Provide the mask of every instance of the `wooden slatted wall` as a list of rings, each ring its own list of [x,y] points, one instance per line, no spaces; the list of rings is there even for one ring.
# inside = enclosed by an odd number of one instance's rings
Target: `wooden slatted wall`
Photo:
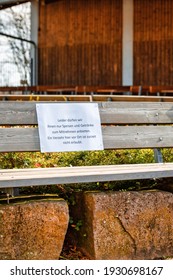
[[[117,84],[121,85],[122,81],[121,75],[122,71],[122,0],[65,0],[52,3],[46,5],[42,3],[40,10],[39,46],[39,84],[46,85],[46,84],[81,85],[112,85]]]
[[[134,0],[134,84],[149,85],[173,85],[173,0]]]

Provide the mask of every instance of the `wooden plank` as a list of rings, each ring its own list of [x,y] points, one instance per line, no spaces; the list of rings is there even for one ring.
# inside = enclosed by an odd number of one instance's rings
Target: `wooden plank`
[[[73,95],[67,94],[69,95],[60,94],[62,95],[0,95],[0,100],[5,101],[60,101],[72,101],[76,100],[77,101],[86,101],[90,99],[90,95],[89,94],[87,98],[85,95]]]
[[[28,91],[33,92],[31,91],[36,91],[37,87],[35,86],[21,86],[17,87],[0,87],[0,92],[23,92]]]
[[[60,94],[56,95],[54,94],[50,95],[28,94],[30,95],[12,94],[14,95],[6,94],[0,94],[0,101],[59,101],[57,102],[64,101],[75,101],[73,100],[80,101],[86,101],[91,99],[98,102],[107,101],[115,102],[119,101],[130,102],[134,101],[137,102],[173,102],[173,96],[147,96],[123,95],[119,95],[115,94],[111,91],[113,93],[109,94],[87,94],[87,98],[84,94],[79,95],[73,94]],[[169,90],[166,90],[167,93],[169,93]],[[164,90],[162,92],[164,95]]]
[[[68,101],[75,102],[82,101],[80,102],[90,101],[91,100],[91,96],[90,95],[86,95],[80,96],[82,95],[78,96],[80,95],[76,96],[78,95],[72,95],[74,96],[68,95],[70,96],[66,96],[67,100]]]
[[[36,108],[36,103],[34,102],[8,102],[4,101],[6,102],[0,102],[0,125],[14,125],[21,124],[19,125],[30,124],[37,124],[36,111],[35,106]]]
[[[154,148],[173,147],[173,127],[171,126],[124,126],[110,127],[112,126],[108,127],[103,127],[102,129],[103,137],[103,141],[105,149],[116,149],[137,148]]]
[[[159,92],[160,93],[165,93],[170,91],[172,94],[173,90],[173,86],[170,85],[166,86],[161,85],[159,86],[151,86],[149,87],[149,91],[151,94],[155,94]]]
[[[126,180],[147,179],[154,178],[173,177],[173,163],[165,163],[161,164],[154,164],[126,165],[92,166],[86,168],[85,166],[81,167],[75,167],[57,168],[51,169],[47,168],[37,169],[29,169],[21,169],[16,172],[13,170],[8,170],[8,173],[4,170],[0,169],[0,188],[9,187],[15,187],[43,185],[61,184],[89,182],[113,181]]]
[[[28,175],[29,176],[33,175],[31,176],[37,175],[43,171],[43,168],[23,168],[19,169],[0,169],[0,174],[5,178],[9,176],[10,173],[10,176],[13,176],[13,174],[16,178],[21,176],[21,172],[22,172],[22,176]],[[66,167],[58,167],[59,173],[65,174],[66,173],[68,174],[70,170],[71,175],[72,174],[76,174],[76,172],[79,172],[80,173],[84,167],[84,166],[74,166]],[[133,170],[133,164],[122,164],[120,165],[104,165],[104,170],[108,170],[110,171],[115,170],[115,166],[116,166],[116,170],[123,170],[127,167],[128,171]],[[45,174],[48,173],[53,175],[56,171],[56,168],[54,167],[44,168],[45,172]],[[99,172],[103,169],[103,165],[99,165],[95,166],[92,166],[93,167],[92,171],[96,171]],[[144,164],[135,164],[136,168],[139,170],[144,168]],[[158,164],[156,163],[148,163],[153,166],[152,167],[153,170],[159,168]],[[91,166],[86,166],[85,165],[85,169],[91,170]],[[172,166],[172,163],[167,163],[167,168],[169,164]]]
[[[136,102],[99,102],[99,109],[102,123],[107,124],[152,124],[173,123],[173,108],[172,103],[162,102]],[[31,102],[14,102],[0,102],[0,125],[19,125],[37,124],[36,111],[35,107],[38,102],[33,101]]]
[[[61,95],[64,91],[64,93],[67,92],[75,92],[75,87],[68,87],[60,88],[62,87],[59,87],[55,88],[51,89],[53,88],[47,88],[46,93],[47,91],[47,94],[57,93],[61,93]]]
[[[0,128],[0,152],[21,151],[39,151],[40,149],[40,144],[38,133],[38,129],[36,128]]]
[[[111,86],[107,85],[100,86],[87,86],[83,85],[79,86],[74,86],[70,84],[68,85],[57,85],[53,84],[55,85],[43,85],[33,86],[29,86],[23,87],[25,86],[17,87],[0,87],[0,92],[7,92],[14,93],[14,94],[18,92],[25,93],[25,92],[29,93],[34,92],[61,92],[61,91],[65,92],[70,91],[70,92],[74,92],[74,91],[83,93],[86,92],[97,92],[97,90],[114,90],[122,92],[130,91],[130,86],[119,86],[115,85]]]
[[[113,149],[136,148],[150,148],[173,147],[173,126],[108,126],[110,127],[103,126],[102,128],[104,148],[107,149]],[[21,151],[40,151],[39,137],[37,128],[0,128],[0,152]]]
[[[101,102],[105,101],[114,102],[118,102],[122,101],[127,102],[161,102],[173,102],[173,97],[164,96],[158,97],[160,96],[139,96],[121,95],[116,95],[112,94],[114,95],[93,95],[92,97],[93,101]]]
[[[102,123],[109,124],[119,123],[120,124],[131,124],[133,123],[138,124],[142,123],[143,124],[172,123],[173,121],[173,108],[172,103],[166,102],[145,102],[147,103],[139,102],[138,103],[132,102],[103,102],[99,104],[100,115]],[[34,101],[30,102],[14,102],[0,102],[0,125],[15,125],[19,124],[24,125],[33,124],[37,124],[36,109],[35,109],[37,102]],[[89,96],[85,96],[85,100],[89,100]],[[75,96],[70,98],[73,98],[75,102]]]
[[[138,93],[145,94],[149,92],[149,86],[130,86],[130,91],[131,93],[141,95]]]
[[[100,103],[99,106],[100,114],[102,123],[123,124],[145,124],[172,123],[173,119],[172,111],[173,109],[171,103],[153,103],[148,102],[144,104],[143,102],[135,103],[130,103],[122,102],[110,103],[106,102],[104,103]]]

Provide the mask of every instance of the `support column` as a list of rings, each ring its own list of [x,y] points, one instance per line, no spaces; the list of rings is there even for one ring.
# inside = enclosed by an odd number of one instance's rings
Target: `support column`
[[[134,5],[133,0],[123,0],[123,24],[122,53],[122,84],[125,85],[133,85],[133,11]]]
[[[39,17],[39,1],[37,0],[32,0],[31,3],[31,40],[35,43],[35,47],[33,46],[32,45],[31,51],[31,55],[32,71],[31,76],[32,74],[32,85],[37,85],[38,81],[38,63],[37,59],[38,41],[38,35]]]

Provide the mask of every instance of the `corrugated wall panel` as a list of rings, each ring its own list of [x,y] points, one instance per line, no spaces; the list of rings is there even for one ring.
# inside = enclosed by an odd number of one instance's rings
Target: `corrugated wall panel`
[[[134,0],[134,84],[149,85],[173,85],[173,18],[173,0]]]
[[[41,5],[40,14],[39,45],[39,84],[88,85],[106,85],[117,84],[121,85],[122,81],[121,75],[122,71],[122,0],[87,0],[65,0],[46,5]]]

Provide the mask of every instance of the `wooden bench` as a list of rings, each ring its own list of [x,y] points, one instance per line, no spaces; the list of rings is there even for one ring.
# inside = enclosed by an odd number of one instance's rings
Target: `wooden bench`
[[[173,147],[173,104],[168,102],[98,102],[101,119],[104,149],[134,149],[149,148],[156,149]],[[110,165],[96,166],[65,167],[47,168],[9,169],[0,169],[0,188],[8,190],[12,190],[17,187],[22,187],[42,185],[65,184],[73,183],[111,181],[143,179],[156,178],[173,177],[173,163],[148,163],[144,164]],[[21,152],[28,151],[33,152],[40,151],[40,142],[38,132],[36,112],[36,101],[29,102],[11,101],[0,101],[0,152]]]
[[[167,85],[169,86],[150,86],[149,89],[149,93],[153,95],[154,94],[158,96],[173,96],[173,86],[171,86]]]
[[[136,94],[140,96],[141,95],[148,95],[149,91],[149,86],[130,86],[130,91],[132,94]]]
[[[115,85],[113,86],[76,86],[76,93],[79,94],[108,94],[112,95],[123,94],[129,94],[130,90],[130,86],[119,86]]]
[[[45,94],[58,94],[56,95],[66,94],[70,95],[71,94],[81,95],[90,94],[118,94],[129,93],[130,91],[130,86],[116,86],[118,85],[110,86],[84,86],[86,85],[75,86],[67,85],[69,86],[59,85],[41,85],[37,86],[29,86],[23,87],[25,86],[13,87],[0,87],[0,93],[11,94],[24,94],[24,95],[33,93],[34,94],[44,95]]]
[[[172,96],[173,92],[173,86],[170,85],[166,86],[148,86],[144,85],[122,86],[115,85],[109,86],[88,86],[82,85],[76,86],[70,85],[66,86],[62,85],[39,85],[37,86],[29,86],[7,87],[0,87],[0,94],[8,95],[28,95],[32,94],[37,95],[48,95],[46,94],[53,95],[65,95],[101,95],[114,95],[112,96],[119,95],[132,95],[137,96],[135,95],[142,96]]]

